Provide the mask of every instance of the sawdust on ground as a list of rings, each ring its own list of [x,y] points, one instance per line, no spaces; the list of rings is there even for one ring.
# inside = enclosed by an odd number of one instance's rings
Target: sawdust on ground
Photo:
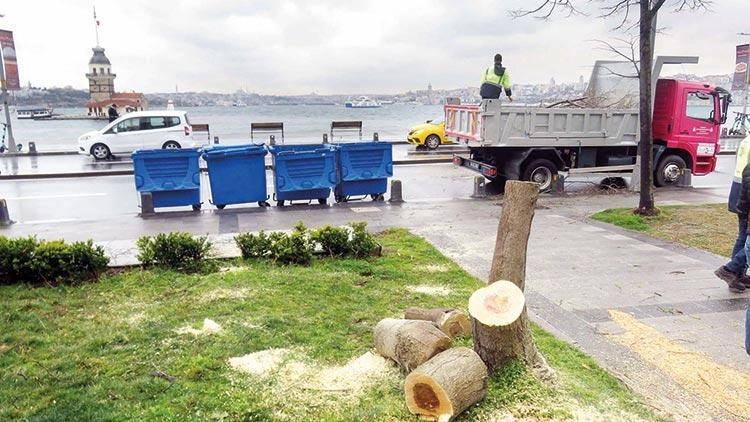
[[[226,288],[217,288],[206,293],[201,296],[200,299],[201,302],[211,302],[211,301],[227,299],[233,300],[242,299],[246,298],[250,296],[251,290],[247,288],[234,288],[230,289]]]
[[[437,264],[437,265],[433,264],[430,264],[426,265],[422,265],[417,267],[418,270],[420,270],[431,273],[437,273],[448,272],[450,268],[446,265]]]
[[[197,335],[214,334],[222,331],[222,327],[214,321],[210,319],[205,318],[201,329],[196,329],[191,326],[185,326],[177,329],[176,332],[179,334],[190,334]]]
[[[358,394],[378,380],[390,376],[396,377],[398,373],[397,369],[393,363],[387,359],[371,352],[366,353],[341,366],[320,366],[297,360],[286,359],[289,355],[289,349],[271,349],[252,353],[241,357],[229,358],[230,366],[239,371],[255,375],[271,375],[275,377],[280,388],[306,391],[311,395],[318,395],[322,393],[351,394]]]
[[[288,349],[268,349],[238,357],[234,357],[229,359],[230,366],[239,371],[255,375],[262,375],[276,368],[281,364],[288,352]]]
[[[688,391],[699,396],[711,405],[744,420],[750,420],[749,396],[750,392],[750,376],[734,369],[716,363],[703,353],[692,351],[663,336],[660,332],[640,322],[629,314],[614,310],[609,310],[610,317],[624,330],[623,334],[614,336],[616,340],[628,347],[646,361],[660,369]]]
[[[407,286],[407,289],[413,292],[418,293],[437,296],[444,296],[449,295],[452,291],[448,288],[440,286],[420,285],[418,286]]]

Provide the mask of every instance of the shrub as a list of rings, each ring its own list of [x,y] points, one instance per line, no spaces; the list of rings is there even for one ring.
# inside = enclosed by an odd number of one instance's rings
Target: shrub
[[[37,283],[44,282],[56,284],[61,283],[73,283],[98,279],[99,275],[106,267],[109,262],[101,246],[94,246],[91,240],[69,244],[61,240],[47,241],[41,241],[31,236],[26,238],[9,239],[4,237],[0,237],[0,284],[7,284],[25,282]]]
[[[155,265],[187,272],[195,272],[205,268],[205,260],[210,258],[211,242],[205,237],[193,237],[190,233],[178,232],[172,232],[167,234],[161,233],[153,237],[149,236],[143,236],[136,242],[140,252],[137,257],[143,265]]]
[[[311,240],[319,244],[324,253],[332,257],[338,257],[352,254],[352,250],[349,238],[350,234],[348,229],[341,227],[335,227],[327,225],[314,230],[311,235]]]
[[[247,233],[239,234],[234,237],[236,243],[241,252],[243,259],[254,258],[260,258],[266,256],[270,253],[272,242],[271,237],[261,230],[258,234]]]
[[[379,246],[372,235],[366,230],[367,222],[353,222],[348,225],[352,228],[352,237],[350,241],[350,246],[353,256],[360,258],[371,256]]]
[[[275,262],[279,262],[285,264],[292,264],[309,265],[312,260],[315,244],[311,239],[307,227],[300,221],[294,228],[293,232],[289,234],[281,232],[275,232],[270,235],[271,243],[270,256]]]

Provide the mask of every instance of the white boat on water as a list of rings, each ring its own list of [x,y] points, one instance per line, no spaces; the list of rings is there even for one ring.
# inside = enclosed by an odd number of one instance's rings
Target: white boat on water
[[[53,109],[49,107],[20,107],[22,108],[17,108],[16,113],[18,119],[39,119],[48,118],[52,117]]]
[[[347,101],[345,104],[345,108],[377,108],[381,107],[381,103],[376,100],[370,98],[365,96],[361,96],[356,99],[351,101]]]
[[[233,102],[233,106],[236,107],[246,107],[247,105],[247,103],[246,103],[241,100],[236,100],[238,101]]]

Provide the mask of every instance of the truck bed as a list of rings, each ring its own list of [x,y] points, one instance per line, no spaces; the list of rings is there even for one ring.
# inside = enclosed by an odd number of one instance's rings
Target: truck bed
[[[550,108],[519,106],[513,106],[506,103],[501,105],[500,100],[484,100],[478,105],[446,105],[446,136],[458,140],[466,140],[469,146],[544,147],[635,146],[638,142],[638,109],[576,108]]]

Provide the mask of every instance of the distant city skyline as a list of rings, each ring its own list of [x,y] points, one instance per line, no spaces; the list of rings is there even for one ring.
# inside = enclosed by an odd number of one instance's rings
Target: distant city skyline
[[[177,86],[180,91],[231,93],[240,88],[261,94],[300,95],[315,92],[325,96],[364,93],[394,94],[430,84],[436,89],[478,86],[482,70],[491,64],[493,54],[501,51],[514,83],[521,84],[576,82],[581,74],[586,81],[595,59],[613,59],[612,55],[597,48],[596,39],[609,39],[616,22],[591,16],[555,16],[547,22],[532,18],[510,19],[507,11],[537,4],[540,0],[507,0],[500,6],[489,0],[458,3],[445,0],[383,1],[375,3],[348,2],[335,0],[297,1],[212,2],[205,0],[157,2],[134,0],[127,2],[96,2],[100,41],[118,76],[115,88],[119,91],[170,92]],[[96,44],[92,2],[81,0],[62,2],[45,0],[36,2],[6,2],[0,11],[0,28],[14,31],[21,83],[31,81],[34,86],[87,88],[85,74],[92,47]],[[714,3],[711,11],[672,13],[666,5],[657,25],[665,30],[657,37],[656,54],[700,56],[700,64],[664,68],[664,74],[686,73],[711,75],[731,73],[734,67],[734,46],[750,40],[737,34],[750,31],[746,10],[747,0],[724,0]]]

